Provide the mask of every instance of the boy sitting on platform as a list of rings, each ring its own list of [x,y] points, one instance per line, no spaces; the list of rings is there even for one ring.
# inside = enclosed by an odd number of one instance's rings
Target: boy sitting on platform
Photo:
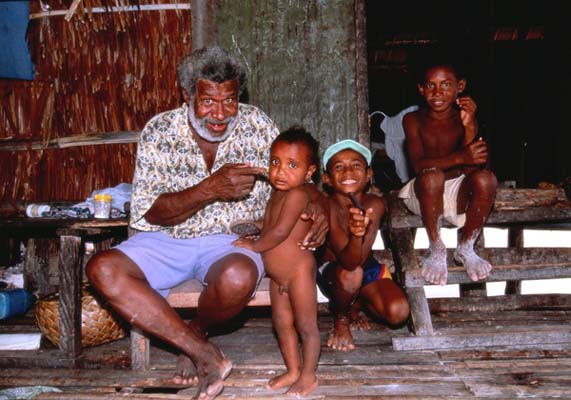
[[[445,286],[448,274],[446,248],[441,238],[440,231],[443,218],[459,227],[463,227],[454,256],[456,262],[464,265],[471,280],[476,281],[486,278],[492,269],[491,265],[474,253],[474,245],[493,206],[497,184],[496,176],[490,171],[483,168],[489,158],[486,142],[478,135],[478,126],[475,116],[477,105],[470,96],[458,97],[466,88],[467,82],[453,62],[443,59],[426,65],[417,88],[427,104],[419,110],[406,115],[403,120],[409,159],[416,175],[399,193],[407,207],[416,214],[421,216],[428,235],[430,254],[422,264],[422,275],[426,281]]]
[[[273,325],[277,333],[279,345],[285,361],[287,372],[269,380],[269,388],[274,390],[289,386],[288,395],[307,395],[319,385],[315,373],[320,352],[320,336],[317,323],[316,263],[312,251],[299,249],[298,242],[303,240],[312,222],[299,219],[316,189],[311,187],[311,178],[317,169],[318,159],[318,142],[306,131],[300,127],[292,127],[279,135],[273,142],[270,150],[269,179],[273,189],[265,212],[262,231],[258,240],[243,238],[239,239],[233,244],[261,253],[267,275],[270,277],[270,293]],[[298,348],[298,333],[302,343],[302,360]]]
[[[373,256],[372,247],[385,211],[384,199],[372,193],[366,193],[372,176],[371,161],[371,152],[364,146],[353,140],[344,140],[329,147],[324,153],[323,164],[326,170],[323,176],[323,182],[330,187],[332,193],[328,197],[330,212],[329,231],[318,277],[320,288],[330,300],[330,306],[334,315],[334,328],[328,339],[328,347],[344,351],[353,350],[355,346],[350,327],[369,329],[368,321],[359,317],[361,307],[392,325],[402,324],[408,318],[409,306],[403,291],[394,283],[386,265],[378,263]]]

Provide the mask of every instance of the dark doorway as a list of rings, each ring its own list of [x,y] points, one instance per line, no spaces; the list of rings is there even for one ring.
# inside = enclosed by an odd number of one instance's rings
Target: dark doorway
[[[491,146],[491,164],[500,181],[512,180],[517,182],[518,187],[534,187],[541,181],[557,183],[571,174],[571,135],[567,131],[570,100],[567,94],[571,84],[568,56],[568,29],[563,20],[563,1],[544,2],[540,0],[433,1],[384,2],[367,0],[367,31],[369,95],[370,113],[380,110],[392,116],[408,106],[420,103],[410,65],[417,55],[436,45],[445,43],[461,52],[467,65],[468,91],[478,104],[478,118],[481,132]],[[372,117],[372,139],[379,135],[378,118]]]

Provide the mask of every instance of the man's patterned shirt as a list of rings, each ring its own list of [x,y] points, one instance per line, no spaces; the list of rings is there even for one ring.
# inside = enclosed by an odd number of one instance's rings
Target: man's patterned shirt
[[[165,227],[150,224],[143,217],[160,194],[165,193],[178,192],[197,184],[211,175],[206,166],[201,150],[192,136],[188,120],[188,108],[186,104],[179,108],[156,115],[147,124],[143,130],[139,141],[131,204],[131,227],[144,231],[161,231],[175,238],[191,238],[220,233],[230,233],[230,225],[233,221],[242,219],[253,220],[262,219],[271,189],[267,181],[257,180],[251,193],[243,200],[211,203],[185,221],[175,226]],[[279,132],[274,122],[259,109],[251,105],[239,104],[238,121],[231,135],[219,145],[211,173],[219,169],[226,163],[246,163],[268,169],[270,145]]]

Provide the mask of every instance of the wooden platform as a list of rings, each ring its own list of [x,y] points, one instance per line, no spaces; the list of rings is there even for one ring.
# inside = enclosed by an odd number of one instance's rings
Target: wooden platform
[[[394,348],[398,350],[443,349],[506,345],[571,343],[571,326],[568,320],[563,320],[557,325],[545,329],[539,324],[509,329],[504,327],[474,328],[466,331],[445,329],[437,330],[433,325],[430,308],[423,287],[430,284],[423,279],[420,266],[428,251],[414,249],[414,230],[423,226],[421,218],[409,212],[396,192],[391,192],[389,199],[389,209],[390,245],[398,277],[406,292],[411,309],[411,334],[393,338]],[[571,203],[565,196],[563,189],[499,189],[493,209],[485,226],[499,226],[509,229],[509,248],[484,248],[482,242],[478,244],[477,252],[491,263],[493,268],[486,281],[507,281],[516,296],[510,298],[510,305],[529,301],[520,295],[517,289],[519,281],[525,280],[567,278],[571,277],[571,248],[522,248],[522,228],[533,228],[534,224],[539,224],[543,227],[552,223],[571,222]],[[455,267],[452,257],[453,249],[448,249],[448,284],[461,284],[461,293],[466,293],[476,297],[473,306],[478,307],[489,301],[486,297],[485,282],[473,283],[468,277],[463,267]],[[549,302],[543,301],[544,309],[549,309]],[[543,297],[535,295],[536,300]],[[465,302],[459,302],[466,308]],[[491,300],[498,307],[497,301]]]
[[[394,351],[391,343],[393,337],[408,334],[408,329],[391,330],[375,323],[372,330],[356,332],[357,350],[346,353],[330,350],[324,344],[332,323],[330,315],[321,304],[319,324],[322,340],[322,351],[317,373],[321,386],[308,398],[323,399],[445,399],[500,398],[504,399],[525,398],[571,398],[571,346],[548,344],[510,348],[503,346],[484,349],[468,349],[409,351]],[[86,400],[121,399],[189,399],[196,393],[195,388],[170,383],[177,357],[169,349],[152,346],[152,369],[144,372],[130,370],[129,338],[109,344],[83,351],[85,369],[45,369],[32,367],[33,360],[46,356],[45,351],[17,352],[17,356],[30,361],[30,368],[14,368],[0,359],[0,388],[43,385],[57,388],[63,392],[38,394],[34,399],[63,399]],[[256,313],[247,318],[240,329],[212,339],[233,362],[235,366],[226,381],[224,392],[217,399],[291,399],[281,393],[274,393],[265,388],[266,381],[285,369],[271,325],[268,308],[249,308]],[[484,327],[501,331],[510,326],[514,327],[540,323],[544,326],[556,325],[564,319],[569,321],[571,310],[568,304],[562,304],[557,311],[520,310],[508,313],[466,313],[450,312],[447,305],[438,300],[433,315],[433,322],[436,329],[466,330]]]

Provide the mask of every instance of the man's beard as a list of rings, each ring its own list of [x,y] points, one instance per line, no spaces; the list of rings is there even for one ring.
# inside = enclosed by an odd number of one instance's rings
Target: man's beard
[[[221,142],[227,139],[232,133],[238,121],[237,116],[228,117],[221,121],[216,120],[208,117],[201,118],[197,118],[193,107],[194,101],[191,101],[188,108],[188,117],[190,125],[198,135],[203,139],[210,142]],[[227,124],[226,130],[224,132],[221,136],[213,136],[208,129],[206,124],[211,123]]]

